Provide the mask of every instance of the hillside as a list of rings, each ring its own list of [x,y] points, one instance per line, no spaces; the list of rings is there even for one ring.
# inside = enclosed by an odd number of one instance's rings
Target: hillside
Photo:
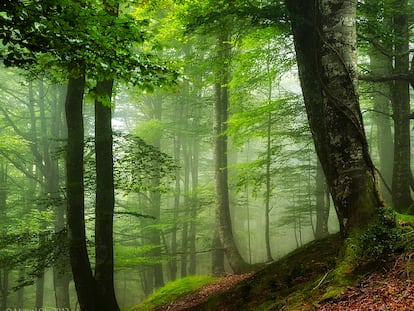
[[[341,310],[414,310],[414,285],[411,279],[414,274],[414,253],[406,252],[400,252],[392,254],[385,260],[375,263],[369,263],[358,271],[354,283],[338,291],[337,287],[332,287],[330,273],[335,265],[337,253],[340,245],[339,235],[333,235],[323,240],[312,242],[288,255],[279,261],[269,264],[258,272],[239,276],[226,276],[174,301],[157,306],[151,310],[163,311],[196,310],[238,310],[324,310],[328,311]],[[134,310],[140,310],[138,305]]]

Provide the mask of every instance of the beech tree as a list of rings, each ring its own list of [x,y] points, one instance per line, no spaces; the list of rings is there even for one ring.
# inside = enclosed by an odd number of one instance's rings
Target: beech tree
[[[285,0],[290,14],[300,78],[307,114],[315,145],[336,209],[341,231],[344,237],[353,235],[366,227],[373,221],[374,217],[384,206],[377,188],[377,177],[369,153],[360,110],[357,88],[356,29],[356,0],[339,1],[335,0],[322,0],[317,2],[302,0]]]

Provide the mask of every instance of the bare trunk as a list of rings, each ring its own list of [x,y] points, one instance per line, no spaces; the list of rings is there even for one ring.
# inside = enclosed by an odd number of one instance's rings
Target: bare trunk
[[[410,155],[410,106],[409,85],[408,81],[400,80],[395,80],[392,92],[392,100],[394,123],[394,161],[392,187],[393,192],[392,196],[394,209],[400,212],[405,212],[413,202],[411,196],[410,190],[411,180]],[[394,51],[395,55],[394,64],[395,62],[395,73],[405,73],[409,71],[409,55],[407,52],[409,48],[408,17],[408,0],[397,0],[394,18],[394,30],[396,39]]]
[[[95,272],[95,277],[99,300],[96,305],[102,310],[111,310],[115,311],[119,309],[115,294],[114,283],[114,264],[113,241],[113,220],[115,199],[114,198],[113,154],[112,147],[112,125],[111,121],[112,115],[111,100],[113,84],[113,80],[106,80],[97,83],[97,99],[95,103],[95,144],[96,166],[96,196],[95,219],[95,251],[96,255]]]
[[[198,196],[198,173],[199,151],[199,137],[197,136],[193,139],[192,144],[193,148],[192,153],[191,169],[192,183],[192,188],[191,205],[190,212],[189,235],[189,265],[188,270],[190,275],[196,275],[196,263],[197,265],[196,257],[196,236],[197,216],[197,212],[199,207]],[[199,124],[197,122],[196,126]]]
[[[59,86],[60,93],[56,89],[55,100],[56,104],[52,106],[51,121],[51,136],[52,136],[49,147],[50,165],[50,172],[49,176],[50,180],[50,194],[53,205],[55,209],[55,233],[59,235],[61,239],[60,244],[67,246],[67,235],[65,229],[66,225],[65,220],[65,207],[59,192],[59,186],[60,180],[58,159],[52,156],[57,151],[58,147],[57,141],[63,136],[63,122],[62,118],[64,105],[64,97],[66,90],[64,92],[62,86]],[[53,267],[53,279],[54,283],[56,308],[65,309],[70,310],[69,284],[71,280],[70,267],[70,263],[68,258],[66,249],[62,248],[58,253],[58,257]]]
[[[182,231],[182,240],[181,242],[182,246],[181,251],[182,249],[181,260],[181,277],[187,276],[187,270],[188,248],[188,236],[189,226],[190,204],[190,195],[189,191],[190,185],[190,169],[191,171],[190,162],[190,153],[188,145],[183,147],[184,176],[184,190],[183,188],[184,196],[184,207]]]
[[[91,268],[86,245],[86,238],[84,214],[83,154],[84,140],[83,115],[83,98],[85,83],[85,76],[81,74],[80,76],[69,80],[66,101],[65,105],[68,136],[66,160],[66,168],[67,214],[67,218],[69,238],[69,251],[72,271],[79,303],[81,310],[95,311],[95,283]]]
[[[267,151],[266,158],[266,182],[265,205],[265,242],[267,261],[272,261],[270,238],[270,215],[271,207],[270,209],[271,189],[271,174],[270,170],[271,166],[271,123],[272,119],[271,117],[271,113],[269,110],[268,114],[267,127],[267,144],[266,149],[267,147],[266,153]],[[271,86],[270,88],[270,92],[268,100],[270,104],[271,96]]]
[[[229,74],[230,48],[228,35],[224,34],[220,34],[217,41],[217,51],[220,64],[216,64],[221,68],[216,72],[217,80],[215,83],[215,90],[216,96],[214,104],[214,142],[215,148],[214,152],[215,170],[215,186],[217,210],[216,213],[219,236],[227,258],[234,273],[243,273],[248,267],[248,265],[241,256],[236,245],[233,233],[231,220],[228,183],[227,150],[227,135],[225,135],[229,101],[228,94],[228,84],[230,79]]]
[[[8,310],[7,307],[9,291],[9,272],[7,268],[3,269],[0,269],[0,281],[1,301],[0,306],[1,310]]]
[[[385,83],[375,84],[373,86],[373,95],[375,119],[377,130],[377,144],[379,159],[379,170],[381,175],[380,186],[384,199],[388,204],[392,204],[392,191],[391,191],[393,175],[393,155],[394,145],[391,127],[391,111],[390,113],[391,102],[390,81]],[[391,72],[391,62],[390,58],[376,51],[372,51],[370,54],[370,66],[374,75],[389,75]]]

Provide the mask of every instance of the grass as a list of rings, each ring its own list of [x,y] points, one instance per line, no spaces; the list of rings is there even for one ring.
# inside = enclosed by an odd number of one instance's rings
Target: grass
[[[128,310],[129,311],[148,311],[152,310],[157,307],[168,304],[184,296],[197,291],[199,289],[205,285],[217,281],[217,278],[212,277],[208,276],[197,275],[187,277],[171,282],[167,284],[163,287],[157,290],[140,304]]]

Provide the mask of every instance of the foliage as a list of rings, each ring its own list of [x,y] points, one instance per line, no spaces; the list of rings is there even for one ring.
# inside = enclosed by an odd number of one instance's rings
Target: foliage
[[[128,134],[114,133],[114,148],[113,152],[114,156],[114,176],[115,188],[124,192],[124,193],[144,191],[153,188],[152,179],[158,177],[165,181],[170,181],[173,176],[177,166],[172,158],[165,153],[161,152],[158,148],[148,144],[140,137]],[[94,189],[95,182],[94,171],[95,160],[93,156],[94,140],[91,138],[86,141],[87,155],[87,168],[85,174],[85,183],[89,189]],[[158,185],[160,190],[162,185]]]
[[[106,79],[115,78],[123,78],[134,85],[153,90],[154,86],[169,84],[176,79],[176,73],[172,71],[154,55],[142,51],[138,46],[146,40],[148,20],[139,20],[128,14],[109,14],[99,1],[87,0],[78,2],[55,0],[40,1],[36,0],[28,1],[16,0],[18,1],[7,1],[2,4],[0,17],[2,28],[0,39],[3,43],[0,51],[4,65],[23,68],[36,74],[52,68],[56,71],[60,67],[63,76],[76,76],[86,69],[89,78],[98,78],[103,75]]]
[[[126,246],[121,244],[116,244],[114,247],[114,251],[116,254],[116,268],[122,268],[126,267],[128,268],[137,267],[141,267],[145,264],[152,265],[165,262],[170,258],[164,257],[155,257],[151,255],[152,251],[160,248],[160,245],[152,245],[148,244],[141,246],[134,247],[130,246]]]
[[[186,295],[199,290],[203,286],[207,284],[211,283],[217,280],[217,278],[209,277],[207,276],[197,275],[183,278],[169,283],[155,292],[142,303],[135,307],[129,310],[133,311],[137,310],[142,311],[152,310],[156,306],[164,305]]]
[[[0,267],[11,269],[24,265],[26,268],[26,277],[17,280],[17,284],[12,290],[17,290],[22,287],[33,284],[38,277],[42,275],[45,269],[54,266],[54,263],[60,258],[68,256],[67,238],[67,231],[63,230],[59,232],[54,232],[51,230],[45,230],[41,231],[36,231],[16,232],[0,235]]]

